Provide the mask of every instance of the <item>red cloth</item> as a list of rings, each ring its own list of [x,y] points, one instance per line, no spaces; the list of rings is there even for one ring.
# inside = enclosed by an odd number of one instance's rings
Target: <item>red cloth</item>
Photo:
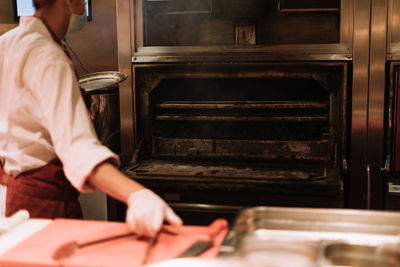
[[[6,173],[3,169],[1,163],[0,165],[0,184],[5,185],[7,185],[12,177]]]
[[[73,218],[82,219],[82,212],[80,204],[78,200],[79,193],[70,183],[65,176],[62,168],[62,164],[57,157],[46,165],[42,167],[24,172],[14,177],[7,182],[6,209],[6,216],[10,216],[20,209],[25,209],[29,211],[31,218]]]
[[[41,266],[54,267],[58,266],[71,267],[137,267],[142,265],[148,243],[146,238],[139,238],[135,235],[89,246],[78,250],[70,257],[60,262],[53,260],[52,255],[60,245],[72,241],[83,242],[113,235],[126,233],[128,229],[125,223],[118,222],[56,219],[44,228],[2,254],[0,256],[0,266],[15,267],[37,267]],[[229,229],[227,220],[218,219],[208,226],[177,226],[179,234],[173,234],[161,231],[151,249],[147,263],[154,263],[174,258],[181,254],[196,242],[212,236],[213,246],[199,255],[198,257],[207,259],[214,258],[218,255],[218,251]]]

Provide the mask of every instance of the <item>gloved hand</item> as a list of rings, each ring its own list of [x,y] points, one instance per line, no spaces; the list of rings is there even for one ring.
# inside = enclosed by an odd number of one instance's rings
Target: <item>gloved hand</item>
[[[173,225],[182,225],[182,221],[168,205],[168,204],[157,195],[148,189],[143,189],[133,193],[129,196],[127,204],[128,206],[126,217],[126,221],[130,229],[137,234],[147,236],[154,237],[161,228],[164,220]]]

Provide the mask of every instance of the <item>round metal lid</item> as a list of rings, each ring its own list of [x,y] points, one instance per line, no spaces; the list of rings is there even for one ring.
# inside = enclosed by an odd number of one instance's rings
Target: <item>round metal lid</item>
[[[87,92],[89,92],[99,90],[106,90],[110,89],[114,87],[127,78],[127,74],[115,71],[105,71],[103,72],[97,72],[88,74],[81,76],[80,76],[78,80],[81,87]]]

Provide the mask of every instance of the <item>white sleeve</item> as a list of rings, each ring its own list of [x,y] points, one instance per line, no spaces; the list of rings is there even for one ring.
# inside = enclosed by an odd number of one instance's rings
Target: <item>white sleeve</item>
[[[86,182],[87,177],[98,164],[109,159],[118,167],[120,163],[118,156],[106,147],[101,144],[97,137],[87,109],[84,103],[76,76],[66,56],[46,61],[34,71],[32,90],[40,106],[43,116],[43,126],[49,131],[54,148],[57,155],[62,162],[65,174],[73,186],[82,192],[93,190],[90,184]]]

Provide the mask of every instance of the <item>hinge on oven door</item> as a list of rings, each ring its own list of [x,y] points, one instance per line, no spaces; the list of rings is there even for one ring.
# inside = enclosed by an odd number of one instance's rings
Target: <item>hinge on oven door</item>
[[[390,173],[390,155],[387,155],[386,158],[384,165],[383,169],[382,167],[381,170],[384,175],[386,175]]]
[[[133,166],[135,166],[138,162],[140,160],[138,160],[140,149],[142,145],[143,141],[143,139],[141,139],[138,144],[136,148],[130,164]]]
[[[349,171],[349,167],[346,159],[343,159],[342,162],[341,181],[340,188],[341,186],[341,189],[342,193],[344,189],[344,185],[343,185],[345,177],[344,179],[344,177],[348,175],[350,170]]]
[[[347,162],[347,161],[348,160],[344,159],[342,161],[342,170],[344,173],[348,173],[349,172],[349,168]]]

